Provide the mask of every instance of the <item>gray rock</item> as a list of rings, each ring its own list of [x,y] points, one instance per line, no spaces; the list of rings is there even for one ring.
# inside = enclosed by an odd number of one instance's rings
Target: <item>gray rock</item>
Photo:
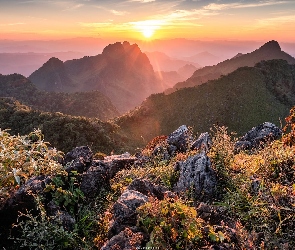
[[[66,154],[64,161],[64,163],[66,166],[66,170],[67,172],[76,171],[79,173],[82,173],[87,170],[91,163],[93,158],[93,153],[89,147],[87,146],[81,146],[75,148]]]
[[[173,132],[168,136],[167,141],[170,147],[170,150],[169,150],[171,154],[175,153],[175,151],[185,152],[188,148],[188,144],[192,137],[191,133],[186,125],[183,125]],[[174,145],[174,147],[176,148],[172,149]]]
[[[145,237],[143,233],[136,230],[137,229],[131,228],[125,228],[124,230],[119,233],[119,234],[112,237],[109,241],[105,243],[101,250],[112,250],[116,249],[121,250],[133,250],[140,249],[142,242],[143,241]]]
[[[206,152],[208,152],[212,145],[212,140],[208,132],[207,132],[200,134],[200,135],[197,140],[196,140],[192,143],[191,150],[195,150],[194,149],[198,150],[202,149]]]
[[[58,224],[63,226],[65,230],[70,231],[72,231],[74,228],[76,222],[75,220],[68,212],[64,211],[57,205],[52,201],[50,201],[47,205],[47,209],[46,209],[49,216],[53,216],[54,220],[54,222]]]
[[[109,169],[108,172],[110,178],[113,178],[116,174],[118,172],[124,169],[130,168],[135,162],[137,159],[136,157],[132,157],[129,153],[125,153],[121,155],[114,155],[105,157],[105,158],[102,162],[107,165]]]
[[[175,197],[175,194],[174,194],[165,187],[160,185],[156,185],[149,181],[150,180],[142,179],[135,179],[128,187],[127,189],[137,191],[147,196],[152,196],[160,200],[162,200],[166,197],[171,197],[169,198]]]
[[[25,212],[29,211],[36,216],[40,212],[36,208],[35,198],[34,195],[38,194],[42,194],[45,186],[51,182],[51,177],[47,176],[39,176],[37,177],[33,177],[26,181],[26,183],[22,185],[19,189],[6,200],[4,204],[0,204],[0,229],[4,231],[5,230],[11,228],[11,225],[16,222],[19,212],[27,213]]]
[[[269,122],[265,122],[265,123],[259,125],[255,127],[254,127],[249,131],[242,137],[240,139],[235,145],[235,151],[238,152],[242,150],[250,150],[256,148],[263,147],[264,144],[272,141],[277,139],[282,135],[282,131],[278,127],[273,124]]]
[[[109,169],[108,165],[107,165],[101,161],[93,161],[91,167],[83,174],[81,183],[80,188],[84,195],[89,198],[93,198],[99,193],[102,188],[108,186],[110,177],[109,174]]]
[[[186,161],[177,163],[180,170],[180,176],[178,181],[174,189],[176,192],[180,193],[185,192],[189,190],[192,190],[194,194],[196,199],[200,201],[204,201],[209,199],[213,197],[214,195],[217,182],[216,178],[216,174],[212,168],[211,169],[211,164],[210,160],[206,154],[203,152],[194,156],[190,156]]]
[[[140,206],[148,202],[148,196],[145,195],[137,191],[131,190],[125,190],[114,205],[113,208],[113,222],[110,228],[109,233],[110,236],[116,235],[118,234],[127,227],[131,227],[135,225],[136,225],[136,215],[137,217],[136,209]]]

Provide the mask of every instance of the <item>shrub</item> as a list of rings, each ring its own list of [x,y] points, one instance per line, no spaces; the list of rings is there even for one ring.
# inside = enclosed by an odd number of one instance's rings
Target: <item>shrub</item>
[[[54,148],[48,147],[48,143],[43,141],[43,136],[40,130],[36,130],[28,135],[26,136],[12,136],[5,130],[0,130],[0,201],[8,197],[10,191],[17,188],[32,176],[56,174],[63,171],[62,165],[58,163],[58,159],[63,155]]]

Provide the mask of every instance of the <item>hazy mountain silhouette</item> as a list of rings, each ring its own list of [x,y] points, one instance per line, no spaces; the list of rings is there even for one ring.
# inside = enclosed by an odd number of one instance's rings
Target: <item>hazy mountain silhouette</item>
[[[201,66],[193,61],[188,60],[184,60],[177,58],[173,58],[161,52],[156,51],[154,52],[145,52],[145,53],[148,57],[155,71],[176,71],[182,67],[188,64],[190,64],[196,67],[196,68],[200,68]]]
[[[64,63],[56,58],[52,58],[36,71],[28,78],[40,89],[47,91],[65,92],[88,91],[97,90],[108,96],[120,112],[124,112],[129,110],[140,104],[145,98],[151,94],[163,91],[165,88],[156,76],[152,66],[148,58],[140,49],[136,44],[131,45],[129,42],[122,43],[118,42],[105,47],[102,53],[96,56],[89,56],[78,59],[66,61]]]
[[[192,126],[195,132],[199,133],[207,131],[215,124],[227,126],[230,131],[235,131],[241,135],[258,124],[268,121],[280,125],[280,120],[287,116],[289,110],[295,103],[295,65],[291,65],[283,60],[260,61],[255,67],[243,67],[238,69],[231,73],[216,80],[212,80],[200,85],[194,87],[184,88],[167,95],[162,93],[152,95],[138,108],[117,119],[118,125],[122,127],[126,134],[132,133],[134,137],[133,143],[137,143],[138,146],[158,135],[170,133],[183,124]]]
[[[258,49],[250,53],[245,54],[236,56],[232,58],[219,63],[214,66],[209,66],[196,70],[194,74],[189,79],[184,82],[180,82],[176,84],[173,88],[167,91],[168,94],[180,88],[196,86],[211,80],[219,78],[221,75],[225,75],[241,67],[247,66],[252,67],[257,63],[263,60],[280,59],[286,60],[288,63],[293,64],[295,63],[295,58],[281,50],[280,46],[277,41],[272,40],[266,43]]]
[[[87,92],[65,93],[46,92],[38,90],[35,85],[23,76],[18,74],[4,75],[0,75],[0,97],[7,97],[15,99],[35,109],[51,112],[61,112],[65,114],[77,116],[94,117],[103,120],[107,120],[119,115],[119,113],[110,100],[110,99],[98,91]],[[57,62],[57,58],[50,61]]]
[[[214,65],[220,62],[221,60],[222,59],[206,51],[204,52],[203,52],[196,54],[192,56],[186,57],[183,59],[197,63],[202,66],[209,66]]]
[[[176,83],[183,81],[184,81],[190,77],[194,73],[197,68],[193,65],[191,64],[187,64],[185,65],[177,70],[178,71],[160,71],[155,73],[157,74],[160,81],[162,81],[168,89],[169,88],[173,87]]]

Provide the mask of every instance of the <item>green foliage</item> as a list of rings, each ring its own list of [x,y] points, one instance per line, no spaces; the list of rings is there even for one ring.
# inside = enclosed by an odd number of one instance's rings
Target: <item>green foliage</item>
[[[84,196],[83,192],[79,189],[77,181],[77,176],[76,178],[77,173],[72,172],[66,184],[64,180],[63,180],[65,176],[58,175],[58,176],[53,177],[52,182],[54,182],[46,186],[44,191],[47,192],[51,192],[53,199],[53,200],[58,206],[66,208],[72,215],[74,215],[77,204],[81,202],[84,198]]]
[[[76,231],[68,231],[64,229],[61,222],[58,217],[50,217],[43,215],[36,217],[29,213],[25,214],[21,214],[20,217],[22,219],[17,225],[22,234],[20,237],[15,239],[15,249],[33,249],[52,250],[59,249],[57,250],[78,248],[80,240]]]
[[[122,149],[125,144],[124,139],[118,132],[118,126],[110,122],[103,122],[97,119],[90,119],[83,117],[73,117],[68,115],[64,115],[60,113],[46,113],[30,109],[30,108],[10,99],[4,98],[0,99],[0,127],[3,129],[10,129],[11,134],[19,134],[23,135],[28,134],[36,128],[41,129],[44,134],[44,138],[46,141],[50,141],[51,145],[64,152],[68,152],[77,146],[87,145],[91,146],[92,150],[104,152],[109,154],[111,151],[126,152],[126,148]]]
[[[17,74],[7,75],[0,75],[0,97],[6,97],[13,98],[37,110],[40,110],[48,112],[62,112],[62,113],[74,116],[83,116],[91,118],[97,118],[105,121],[119,115],[118,111],[107,97],[98,91],[70,93],[39,91],[35,85],[31,83],[28,79],[21,75]]]
[[[43,136],[40,130],[36,130],[27,136],[12,136],[5,130],[0,130],[0,201],[8,196],[9,192],[23,184],[32,176],[47,175],[57,174],[63,172],[63,168],[61,164],[59,164],[57,160],[63,155],[59,152],[56,149],[48,147],[48,143],[43,141]]]

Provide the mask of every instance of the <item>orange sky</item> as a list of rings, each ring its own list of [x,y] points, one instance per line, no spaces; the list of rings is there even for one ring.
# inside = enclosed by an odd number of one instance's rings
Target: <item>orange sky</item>
[[[158,39],[181,38],[204,40],[222,39],[233,40],[269,40],[274,39],[286,42],[295,42],[295,0],[275,1],[271,0],[265,1],[241,1],[219,0],[215,1],[193,0],[110,0],[106,1],[96,0],[71,1],[67,0],[54,1],[50,0],[5,0],[0,2],[0,39],[53,39],[77,37],[91,37],[129,39]]]

